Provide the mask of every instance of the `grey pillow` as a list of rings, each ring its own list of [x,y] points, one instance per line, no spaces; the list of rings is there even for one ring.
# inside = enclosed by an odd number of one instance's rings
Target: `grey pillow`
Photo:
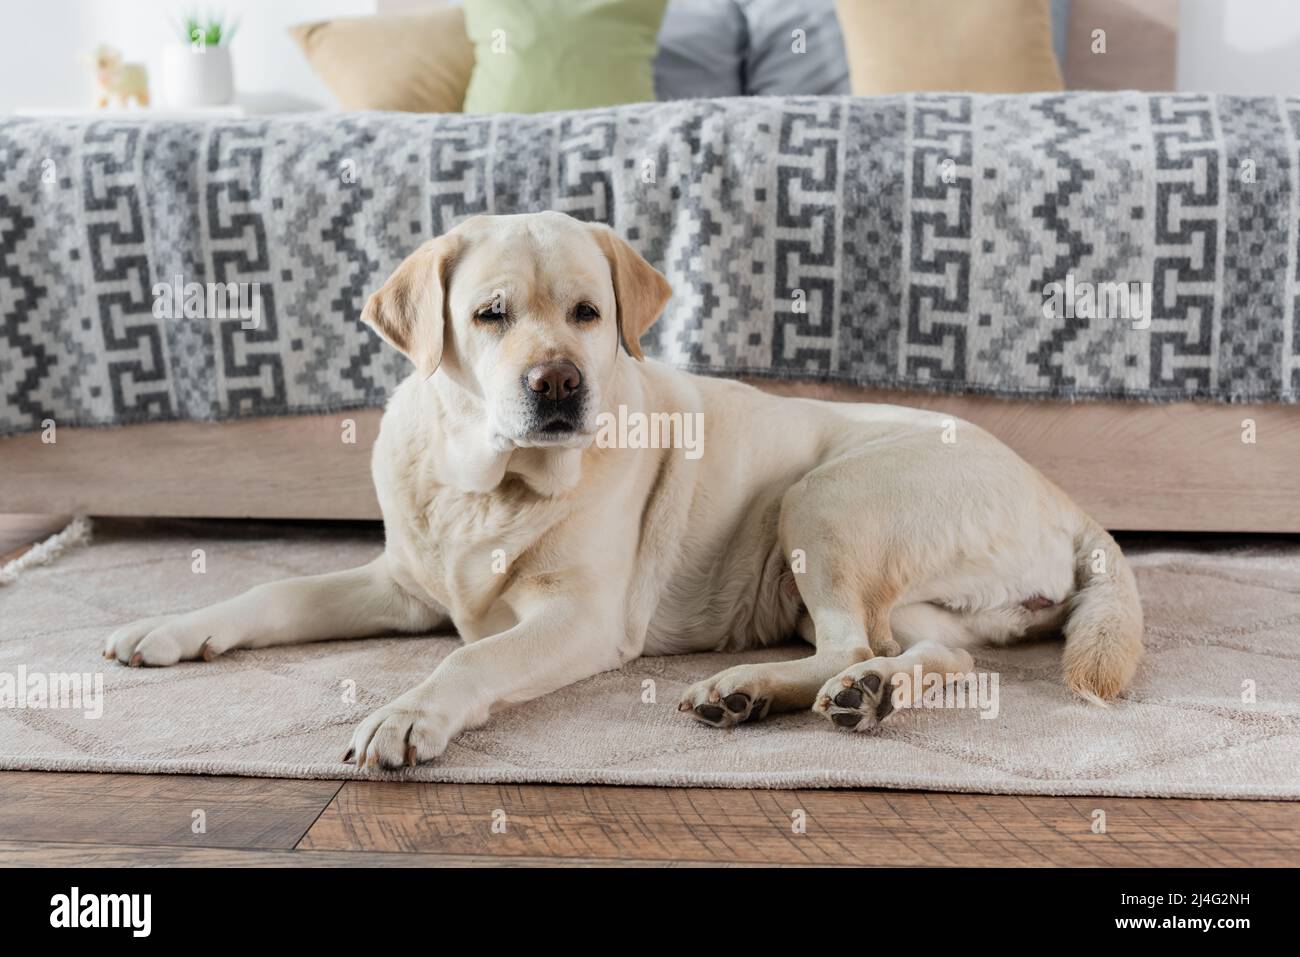
[[[657,99],[662,100],[741,95],[744,91],[742,70],[747,43],[745,17],[735,0],[670,0],[658,38],[658,49],[654,63],[654,79]]]
[[[1051,0],[1051,19],[1053,38],[1053,44],[1059,67],[1064,73],[1066,54],[1070,0]]]
[[[849,92],[849,75],[841,30],[836,16],[834,0],[737,0],[744,15],[750,39],[744,65],[746,95],[796,95],[845,94]],[[799,41],[803,52],[796,52],[795,30],[803,31]]]

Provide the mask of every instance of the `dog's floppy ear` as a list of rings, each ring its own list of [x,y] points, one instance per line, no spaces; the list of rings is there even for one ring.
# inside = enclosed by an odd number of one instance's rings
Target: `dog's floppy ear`
[[[383,339],[410,359],[425,377],[431,376],[439,366],[443,349],[446,297],[451,265],[459,249],[460,239],[454,234],[447,234],[424,243],[401,263],[380,289],[369,296],[361,315],[362,321],[373,327]]]
[[[639,343],[640,338],[660,314],[672,295],[672,288],[664,276],[653,267],[630,245],[606,225],[592,224],[593,232],[609,263],[614,287],[620,334],[630,355],[637,359],[644,359]]]

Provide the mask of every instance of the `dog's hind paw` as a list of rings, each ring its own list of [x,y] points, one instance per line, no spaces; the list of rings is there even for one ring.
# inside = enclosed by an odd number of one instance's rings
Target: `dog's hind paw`
[[[827,682],[819,692],[812,710],[825,717],[837,728],[855,731],[866,731],[875,727],[894,710],[890,669],[877,667],[871,669],[869,661],[854,666]]]
[[[826,682],[816,696],[812,710],[828,719],[836,728],[859,732],[871,731],[896,711],[895,693],[901,680],[905,683],[918,667],[921,674],[943,676],[945,683],[961,679],[973,669],[973,661],[968,651],[925,642],[896,657],[877,657],[852,665]],[[896,707],[910,707],[906,698],[900,698]]]

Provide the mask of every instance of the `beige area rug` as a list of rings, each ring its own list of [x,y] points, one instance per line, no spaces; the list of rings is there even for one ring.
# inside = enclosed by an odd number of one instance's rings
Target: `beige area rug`
[[[685,686],[743,658],[715,654],[646,659],[493,717],[488,725],[460,736],[437,763],[396,774],[362,773],[338,761],[357,722],[421,678],[455,647],[455,639],[401,637],[238,652],[209,663],[185,663],[168,669],[127,669],[99,657],[108,630],[136,617],[184,610],[227,597],[264,580],[344,568],[370,559],[381,547],[380,532],[368,527],[183,523],[148,526],[98,523],[93,545],[71,548],[49,566],[28,569],[0,591],[0,692],[5,675],[75,673],[103,675],[103,716],[68,709],[0,706],[0,768],[226,774],[319,778],[386,777],[455,782],[546,782],[755,787],[867,786],[1015,793],[1271,798],[1300,798],[1300,543],[1273,540],[1185,545],[1148,541],[1129,544],[1148,615],[1148,657],[1127,698],[1105,709],[1072,699],[1058,680],[1060,647],[1053,643],[977,653],[976,668],[999,674],[999,712],[987,720],[976,710],[902,711],[872,735],[837,732],[811,713],[787,714],[725,732],[696,724],[674,707]],[[745,656],[754,661],[806,654],[801,645]],[[206,552],[206,574],[191,571],[195,548]]]

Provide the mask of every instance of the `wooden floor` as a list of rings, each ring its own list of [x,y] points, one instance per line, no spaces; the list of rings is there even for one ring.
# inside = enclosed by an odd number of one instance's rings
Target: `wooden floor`
[[[191,776],[0,772],[0,866],[47,865],[382,866],[613,865],[1094,866],[1300,866],[1300,802],[1022,797],[866,790],[798,791],[519,785],[440,785]],[[58,530],[59,521],[30,516],[15,520],[0,515],[0,557],[9,558],[23,550],[24,539]],[[1099,811],[1104,814],[1104,832],[1095,831]]]
[[[1300,864],[1300,804],[1284,802],[1022,797],[879,791],[798,791],[513,785],[446,785],[282,780],[226,777],[0,772],[0,865],[164,865],[325,866],[340,864],[399,866],[590,865],[1044,866],[1272,866]],[[1097,810],[1105,812],[1105,833],[1092,830]]]

